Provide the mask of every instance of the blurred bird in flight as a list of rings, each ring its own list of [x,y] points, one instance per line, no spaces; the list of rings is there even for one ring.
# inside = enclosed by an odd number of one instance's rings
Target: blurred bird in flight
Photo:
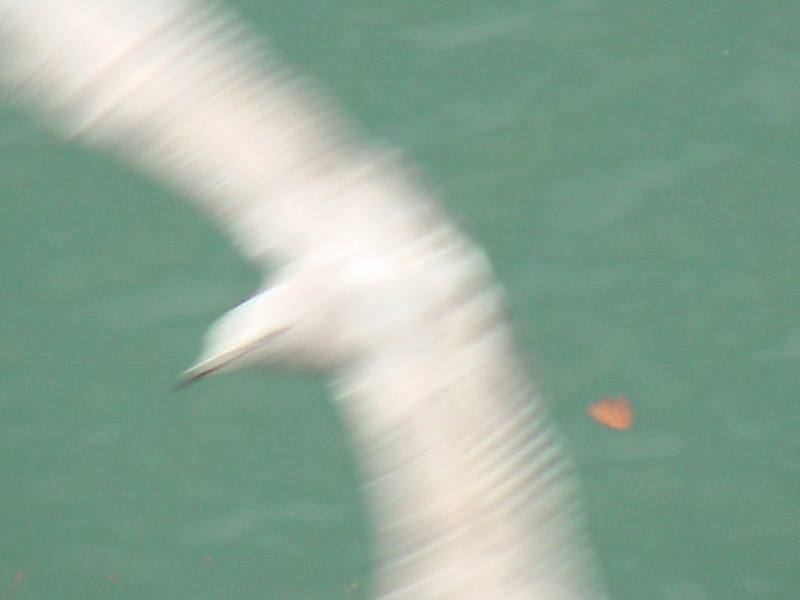
[[[355,442],[378,551],[374,596],[394,600],[585,600],[605,598],[584,536],[577,490],[568,461],[513,347],[500,293],[483,253],[455,228],[396,154],[360,141],[326,100],[279,64],[228,10],[193,0],[0,0],[0,75],[11,95],[37,112],[64,135],[110,151],[171,188],[224,227],[241,254],[265,272],[263,285],[249,300],[229,311],[211,327],[201,359],[185,375],[187,382],[211,373],[267,364],[292,364],[328,372],[338,406]]]

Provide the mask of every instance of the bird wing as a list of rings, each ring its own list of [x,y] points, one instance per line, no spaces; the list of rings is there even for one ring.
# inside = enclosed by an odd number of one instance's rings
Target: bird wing
[[[239,21],[220,8],[189,0],[71,0],[0,0],[0,77],[21,100],[51,115],[50,122],[64,133],[113,150],[152,176],[169,183],[225,227],[244,256],[262,266],[293,258],[327,234],[326,224],[333,218],[341,219],[343,200],[331,200],[354,182],[372,180],[372,194],[350,195],[351,214],[362,213],[362,222],[393,205],[391,196],[405,195],[404,207],[427,204],[388,154],[365,146],[311,84],[298,78],[274,60]]]
[[[513,355],[507,330],[500,320],[487,328],[480,328],[467,344],[453,343],[453,336],[417,353],[385,351],[370,364],[337,382],[338,404],[355,437],[361,469],[368,479],[365,491],[377,535],[378,572],[376,582],[381,600],[453,599],[464,600],[600,600],[606,598],[583,534],[582,512],[571,467],[541,403]],[[453,307],[453,319],[474,321],[492,302],[465,302]]]

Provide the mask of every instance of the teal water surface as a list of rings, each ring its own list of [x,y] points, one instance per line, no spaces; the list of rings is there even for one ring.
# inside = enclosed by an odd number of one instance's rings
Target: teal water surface
[[[789,0],[754,3],[561,0],[528,2],[248,1],[234,4],[288,59],[320,82],[370,136],[403,148],[455,219],[487,249],[506,288],[519,343],[579,464],[595,544],[614,597],[619,600],[793,600],[800,597],[800,321],[798,165],[800,161],[800,4]],[[320,381],[282,373],[227,375],[177,393],[172,384],[195,357],[206,325],[253,290],[258,278],[214,227],[173,195],[104,156],[59,141],[9,104],[0,107],[0,238],[2,242],[0,322],[0,599],[356,599],[366,597],[370,570],[369,534],[347,439]],[[634,427],[625,433],[606,430],[585,417],[586,405],[608,394],[628,396],[635,410]]]

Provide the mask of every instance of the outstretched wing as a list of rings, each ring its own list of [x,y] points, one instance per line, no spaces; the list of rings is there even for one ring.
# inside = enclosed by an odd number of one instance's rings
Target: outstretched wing
[[[605,596],[583,533],[582,512],[571,466],[538,398],[513,355],[502,321],[476,331],[468,343],[441,342],[413,353],[387,350],[380,364],[339,382],[340,407],[355,436],[362,470],[367,476],[366,492],[377,537],[379,598],[387,600],[602,600]],[[453,307],[455,319],[475,317],[489,308],[482,302],[467,301]]]
[[[425,204],[388,156],[356,143],[345,124],[316,91],[272,60],[242,25],[221,9],[190,0],[71,0],[0,0],[0,72],[9,89],[29,104],[49,113],[53,124],[65,133],[112,149],[156,177],[171,184],[230,231],[233,240],[246,257],[258,263],[282,261],[299,253],[310,241],[317,245],[331,214],[341,215],[348,208],[330,199],[354,180],[365,181],[364,173],[382,172],[371,198],[348,196],[364,222],[376,211],[393,205],[386,197],[405,195],[404,208]]]

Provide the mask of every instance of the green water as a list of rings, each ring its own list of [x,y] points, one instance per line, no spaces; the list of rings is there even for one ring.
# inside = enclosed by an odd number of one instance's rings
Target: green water
[[[683,2],[578,0],[475,2],[250,2],[236,5],[287,57],[323,83],[369,134],[405,149],[457,221],[487,248],[508,291],[517,336],[580,466],[595,543],[615,598],[619,600],[793,600],[800,596],[800,281],[800,206],[797,193],[800,181],[800,5],[792,0]],[[287,375],[219,377],[177,394],[171,387],[178,373],[193,361],[207,323],[251,292],[257,279],[208,222],[166,192],[104,157],[54,139],[6,104],[0,107],[0,300],[0,599],[363,599],[370,569],[369,537],[348,444],[320,382]],[[585,406],[602,396],[621,394],[632,400],[636,421],[631,432],[611,432],[586,419]]]

